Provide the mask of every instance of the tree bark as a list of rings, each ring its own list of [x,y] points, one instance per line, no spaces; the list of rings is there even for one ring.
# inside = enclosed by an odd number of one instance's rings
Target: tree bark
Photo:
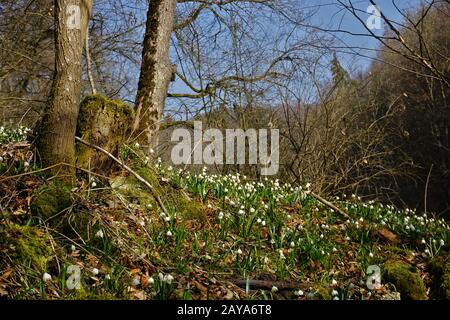
[[[81,91],[82,63],[82,52],[92,6],[94,0],[54,0],[55,36],[55,72],[51,92],[45,113],[39,129],[39,135],[37,141],[38,152],[43,164],[47,166],[63,162],[71,164],[75,164],[75,135],[79,110]],[[73,168],[64,173],[74,174]],[[69,10],[79,5],[79,10]],[[79,21],[77,16],[79,11]],[[70,168],[66,166],[61,168]]]
[[[85,45],[86,65],[86,70],[90,85],[91,86],[92,94],[95,95],[97,94],[97,89],[96,91],[95,83],[92,72],[92,68],[90,52],[89,41],[89,28],[86,29],[85,41]]]
[[[172,67],[169,59],[170,37],[174,24],[177,0],[149,0],[149,5],[147,15],[146,30],[144,38],[140,76],[136,98],[136,115],[133,126],[133,138],[146,147],[148,151],[153,147],[157,145],[157,132],[159,129],[159,123],[163,111],[168,88],[172,75]]]

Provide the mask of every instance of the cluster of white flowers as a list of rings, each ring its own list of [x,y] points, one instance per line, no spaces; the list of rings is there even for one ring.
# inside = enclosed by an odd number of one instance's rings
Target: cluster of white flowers
[[[170,285],[173,282],[174,278],[172,275],[168,274],[159,273],[158,276],[160,281],[163,282],[164,282]]]
[[[0,144],[8,143],[13,142],[18,142],[26,140],[28,134],[30,133],[31,129],[23,126],[19,126],[19,127],[14,129],[12,128],[6,128],[2,125],[0,128]]]
[[[95,235],[95,237],[99,238],[103,238],[104,236],[104,234],[102,230],[98,230]]]

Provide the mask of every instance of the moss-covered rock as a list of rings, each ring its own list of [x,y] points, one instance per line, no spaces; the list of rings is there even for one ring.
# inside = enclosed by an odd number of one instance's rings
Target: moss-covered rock
[[[34,269],[41,271],[46,270],[47,264],[52,259],[52,253],[49,236],[45,231],[38,227],[34,226],[23,226],[11,223],[7,227],[5,231],[1,233],[0,243],[5,243],[9,248],[11,258],[15,266],[22,265],[28,267],[31,265]]]
[[[206,221],[206,214],[204,209],[201,204],[194,200],[187,197],[182,191],[175,188],[168,184],[160,185],[156,174],[150,167],[141,167],[139,168],[133,168],[136,172],[153,186],[153,191],[150,191],[148,187],[131,175],[127,177],[119,176],[110,180],[111,187],[119,192],[126,197],[129,202],[134,203],[142,207],[153,208],[158,208],[154,195],[159,196],[169,210],[176,212],[178,216],[185,220],[194,220],[202,222]]]
[[[429,261],[427,268],[429,272],[432,277],[431,293],[434,299],[445,299],[450,300],[450,259],[446,259],[442,257],[437,257]]]
[[[399,261],[389,261],[384,265],[383,274],[383,279],[386,283],[390,283],[394,285],[397,291],[400,292],[402,299],[413,300],[423,300],[427,299],[426,289],[424,283],[422,279],[414,270],[411,266],[403,262]]]
[[[34,192],[31,203],[31,211],[32,215],[39,217],[44,220],[47,220],[56,217],[62,213],[65,209],[69,208],[72,204],[72,200],[71,196],[70,185],[65,185],[57,182],[46,185],[43,185]]]
[[[80,105],[80,114],[77,127],[77,135],[86,141],[103,148],[112,154],[117,156],[130,128],[131,122],[133,118],[133,109],[128,105],[121,101],[108,99],[100,95],[92,95],[85,98]],[[88,168],[91,170],[104,173],[108,172],[113,167],[114,163],[109,157],[104,154],[82,144],[77,142],[77,166],[84,168]]]

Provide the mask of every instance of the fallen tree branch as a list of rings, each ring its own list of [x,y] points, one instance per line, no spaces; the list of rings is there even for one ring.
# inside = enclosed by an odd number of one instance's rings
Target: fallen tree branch
[[[159,206],[164,213],[168,213],[162,201],[158,195],[156,194],[153,186],[141,176],[129,167],[121,160],[117,158],[109,152],[98,146],[92,144],[84,140],[79,137],[75,137],[76,140],[83,144],[103,153],[109,157],[117,163],[123,168],[130,173],[135,176],[138,180],[146,185],[150,190],[153,196],[157,202]]]
[[[304,290],[308,290],[311,285],[306,283],[302,283],[290,281],[280,281],[258,280],[245,280],[239,279],[230,281],[237,286],[244,289],[248,286],[250,290],[272,290],[273,287],[275,287],[279,290],[296,290],[300,289]]]
[[[343,210],[339,208],[332,203],[326,200],[320,196],[311,191],[310,190],[309,194],[318,200],[318,201],[332,209],[336,212],[340,213],[343,216],[348,219],[350,218],[348,214]]]

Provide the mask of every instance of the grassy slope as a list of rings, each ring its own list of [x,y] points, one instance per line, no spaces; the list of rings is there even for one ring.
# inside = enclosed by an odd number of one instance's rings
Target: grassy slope
[[[164,201],[168,212],[162,213],[149,190],[124,172],[112,179],[85,177],[71,191],[72,205],[54,218],[43,221],[32,215],[30,208],[44,180],[36,174],[0,181],[2,196],[2,217],[0,225],[0,295],[8,298],[91,299],[283,299],[379,299],[396,297],[395,291],[402,291],[402,298],[438,297],[436,284],[427,268],[428,262],[447,259],[450,236],[449,227],[444,221],[416,214],[410,210],[402,211],[376,203],[365,203],[356,196],[328,199],[349,214],[350,220],[317,201],[307,190],[313,186],[295,187],[272,180],[255,182],[238,175],[218,176],[205,173],[191,174],[166,167],[156,162],[154,166],[146,165],[135,156],[129,163],[144,177],[156,187],[156,192]],[[379,265],[383,274],[382,286],[375,290],[369,290],[366,285],[368,266]],[[81,290],[69,290],[66,286],[70,264],[81,267]],[[399,271],[411,282],[425,282],[427,293],[418,285],[410,295],[411,288],[394,288],[405,284],[390,273],[400,262]],[[9,165],[3,165],[4,176],[32,169],[23,166],[24,157],[14,156]],[[51,280],[43,281],[43,273],[49,273]]]

